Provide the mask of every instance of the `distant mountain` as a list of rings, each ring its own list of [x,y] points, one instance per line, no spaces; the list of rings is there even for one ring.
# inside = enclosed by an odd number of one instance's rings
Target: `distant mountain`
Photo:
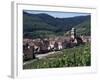
[[[47,14],[42,13],[38,14],[32,14],[25,12],[23,12],[23,32],[24,36],[22,37],[27,38],[31,38],[46,37],[55,36],[64,35],[64,33],[70,30],[71,30],[72,27],[76,27],[78,30],[78,34],[81,30],[78,29],[84,29],[79,27],[82,27],[89,28],[90,31],[90,16],[91,15],[85,16],[80,16],[68,18],[56,18]],[[89,30],[88,32],[87,30],[87,34],[90,34]],[[86,30],[83,30],[84,34],[85,33],[84,31]],[[88,25],[89,27],[87,27]]]

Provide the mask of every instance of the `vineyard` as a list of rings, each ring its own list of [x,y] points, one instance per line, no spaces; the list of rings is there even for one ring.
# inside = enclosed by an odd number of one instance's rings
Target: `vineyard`
[[[85,66],[90,66],[91,64],[91,52],[90,54],[91,51],[89,42],[88,44],[77,46],[72,48],[64,49],[60,51],[55,51],[54,54],[51,54],[41,59],[35,59],[32,63],[28,64],[25,64],[23,67],[23,69],[31,69],[46,68],[51,68],[66,67],[70,67]]]

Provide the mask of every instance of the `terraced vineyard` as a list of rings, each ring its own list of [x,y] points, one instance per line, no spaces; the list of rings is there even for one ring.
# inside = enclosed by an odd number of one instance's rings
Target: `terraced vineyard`
[[[54,54],[51,54],[41,59],[35,59],[32,63],[28,64],[25,64],[23,67],[23,69],[32,69],[47,68],[51,68],[66,67],[70,67],[85,66],[90,66],[91,64],[91,55],[90,51],[91,53],[90,48],[90,44],[88,43],[89,44],[82,45],[72,48],[70,48],[59,51],[54,52]]]

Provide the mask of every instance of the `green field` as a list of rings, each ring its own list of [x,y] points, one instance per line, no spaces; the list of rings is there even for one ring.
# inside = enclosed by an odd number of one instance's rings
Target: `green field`
[[[70,67],[85,66],[91,66],[91,53],[90,44],[84,44],[86,45],[82,45],[72,48],[70,48],[55,52],[54,54],[51,54],[45,57],[46,58],[39,59],[35,59],[32,63],[24,65],[23,68],[24,69],[32,69],[47,68],[53,68],[66,67]]]

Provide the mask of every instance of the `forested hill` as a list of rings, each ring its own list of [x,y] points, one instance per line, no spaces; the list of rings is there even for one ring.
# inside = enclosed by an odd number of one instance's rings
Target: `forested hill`
[[[85,28],[89,28],[90,30],[90,15],[86,16],[80,16],[68,18],[56,18],[47,14],[42,13],[38,14],[30,14],[26,12],[23,12],[23,32],[24,36],[22,37],[27,38],[35,38],[42,37],[57,36],[62,35],[66,32],[70,30],[71,30],[72,27],[80,28],[84,26]],[[89,35],[90,32],[88,30],[86,35]],[[81,30],[78,30],[78,32],[79,34]],[[77,26],[79,27],[76,27]]]

